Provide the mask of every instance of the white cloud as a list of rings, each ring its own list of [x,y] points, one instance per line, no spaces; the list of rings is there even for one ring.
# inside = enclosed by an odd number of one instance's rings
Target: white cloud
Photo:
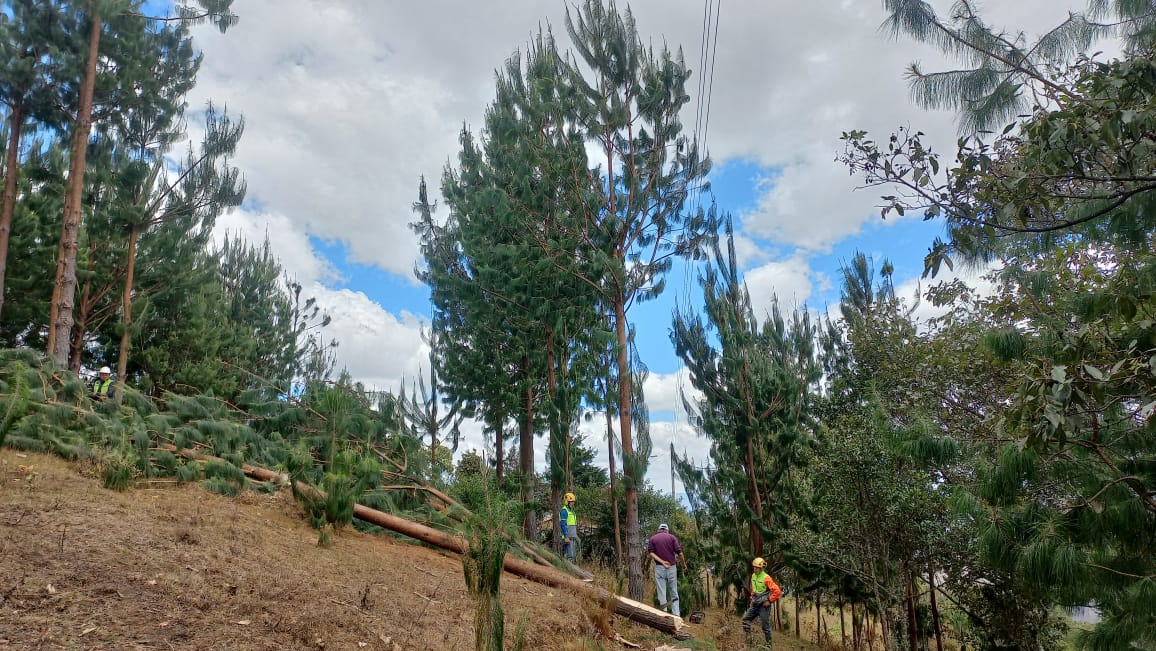
[[[411,314],[403,312],[399,317],[385,310],[362,293],[344,289],[335,291],[317,285],[313,287],[319,303],[334,319],[327,332],[339,341],[338,353],[339,365],[347,368],[353,377],[365,383],[367,387],[398,392],[402,382],[412,380],[423,369],[429,370],[428,347],[421,339],[422,320]]]
[[[196,33],[205,58],[190,105],[200,107],[209,98],[246,118],[247,129],[235,159],[249,182],[250,194],[266,211],[284,215],[302,232],[346,243],[355,261],[374,264],[403,276],[410,274],[417,254],[416,240],[407,229],[419,176],[424,174],[436,189],[444,163],[456,155],[458,132],[464,122],[477,127],[493,91],[493,72],[544,23],[551,22],[564,48],[568,41],[563,25],[564,5],[551,0],[493,3],[403,3],[372,0],[251,0],[238,8],[242,21],[223,36],[206,27]],[[868,193],[851,194],[854,182],[832,161],[841,131],[854,127],[884,131],[909,121],[952,140],[949,116],[918,112],[909,101],[901,70],[912,58],[937,59],[933,54],[908,42],[892,43],[876,33],[883,14],[876,0],[847,0],[840,2],[722,4],[706,140],[717,162],[742,156],[783,170],[760,209],[746,220],[751,232],[783,238],[784,242],[818,248],[857,229],[874,200]],[[688,90],[697,99],[703,7],[660,0],[635,0],[631,5],[645,40],[681,47],[693,73]],[[1062,19],[1066,8],[1049,0],[1030,0],[1010,10],[992,5],[993,22],[1024,19],[1030,28]],[[693,99],[682,119],[693,130],[697,105]]]
[[[648,375],[643,385],[643,389],[648,408],[652,412],[673,412],[677,414],[682,414],[682,402],[680,394],[684,394],[692,401],[699,399],[700,394],[690,383],[687,369],[683,368],[674,373],[664,374],[652,374]]]
[[[241,210],[233,210],[219,217],[215,224],[214,235],[219,244],[226,236],[239,236],[254,246],[260,246],[266,239],[287,274],[304,285],[337,280],[340,274],[331,263],[317,254],[306,235],[295,229],[289,218],[282,214],[258,213]]]
[[[674,444],[676,454],[680,456],[685,455],[699,463],[706,463],[709,459],[710,443],[704,438],[699,436],[685,420],[651,422],[649,429],[652,447],[652,453],[646,477],[655,487],[664,492],[669,490],[671,485],[671,472],[670,445]],[[595,450],[595,464],[604,469],[608,468],[608,454],[604,413],[599,411],[590,421],[584,421],[578,430],[585,438],[585,444]],[[685,492],[682,482],[676,479],[675,493]],[[616,437],[619,430],[616,418],[613,424]],[[621,471],[620,459],[616,468]],[[544,459],[540,462],[544,465]]]
[[[781,306],[788,309],[806,302],[811,296],[815,281],[824,282],[811,271],[808,259],[804,253],[799,252],[788,259],[769,263],[745,272],[744,276],[750,295],[755,317],[762,321],[770,312],[774,298],[777,297]]]

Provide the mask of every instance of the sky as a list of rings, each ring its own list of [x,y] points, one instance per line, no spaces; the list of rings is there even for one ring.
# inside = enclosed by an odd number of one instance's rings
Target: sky
[[[218,220],[218,235],[238,233],[258,243],[267,237],[283,265],[333,318],[326,335],[339,340],[338,363],[367,386],[396,391],[428,366],[428,351],[420,336],[430,317],[427,289],[414,278],[419,243],[408,227],[421,176],[436,189],[446,164],[456,157],[462,125],[476,130],[494,93],[494,71],[541,28],[550,27],[567,49],[564,0],[245,0],[234,5],[241,22],[222,36],[209,26],[194,33],[205,58],[188,106],[195,111],[211,102],[245,118],[245,133],[234,160],[249,184],[246,204]],[[710,178],[717,207],[734,215],[743,270],[757,314],[764,314],[776,294],[786,307],[801,305],[823,314],[839,302],[839,267],[858,251],[894,263],[897,291],[908,297],[917,291],[924,253],[943,226],[913,218],[880,220],[879,190],[856,190],[857,182],[837,161],[842,131],[862,128],[881,138],[903,125],[926,132],[934,148],[951,152],[957,136],[951,113],[922,111],[911,102],[903,70],[916,60],[932,71],[953,67],[932,50],[879,32],[884,16],[881,0],[719,0],[717,38],[708,104],[697,93],[706,3],[698,0],[637,0],[629,4],[644,42],[682,52],[692,72],[683,123],[692,128],[700,106],[710,106],[703,136],[715,166]],[[632,310],[640,354],[651,371],[645,386],[655,453],[647,477],[658,487],[670,487],[669,444],[704,463],[710,446],[690,429],[677,408],[679,389],[690,390],[669,339],[672,308],[699,296],[695,268],[679,264],[670,274],[665,295]],[[1084,6],[1064,0],[989,0],[978,4],[989,24],[1036,36]],[[460,449],[482,448],[481,427],[469,424]],[[588,442],[606,454],[603,433],[595,419]],[[545,441],[536,442],[537,463],[543,468]],[[942,15],[948,2],[931,2]]]

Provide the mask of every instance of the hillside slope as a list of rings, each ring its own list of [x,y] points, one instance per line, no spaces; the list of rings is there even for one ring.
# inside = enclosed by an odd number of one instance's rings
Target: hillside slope
[[[0,449],[0,648],[167,649],[472,649],[473,645],[473,608],[458,559],[426,548],[346,529],[328,550],[317,547],[317,533],[304,523],[290,495],[246,493],[235,499],[211,494],[200,486],[159,483],[121,493],[107,490],[72,464],[53,457]],[[503,603],[507,613],[507,638],[511,644],[520,620],[524,620],[526,649],[558,648],[593,631],[568,594],[507,575],[503,581]]]
[[[373,536],[346,528],[327,550],[317,546],[317,532],[307,526],[291,495],[246,492],[232,499],[206,491],[200,484],[181,485],[169,480],[150,481],[121,494],[102,487],[94,469],[45,455],[0,448],[0,649],[225,649],[383,649],[387,651],[466,650],[474,648],[473,599],[467,594],[458,557],[385,536]],[[605,620],[608,614],[566,592],[504,574],[502,588],[508,650],[521,635],[524,650],[625,649],[598,637],[592,618]],[[711,607],[703,624],[690,627],[697,640],[679,643],[654,630],[616,618],[613,628],[646,650],[670,644],[702,650],[746,648],[736,616]],[[774,647],[779,651],[814,651],[814,644],[780,633]]]

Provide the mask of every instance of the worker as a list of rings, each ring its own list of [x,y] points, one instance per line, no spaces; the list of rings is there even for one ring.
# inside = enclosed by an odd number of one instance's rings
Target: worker
[[[677,567],[680,560],[684,568],[686,563],[682,548],[677,538],[669,532],[669,527],[665,522],[658,526],[658,532],[649,538],[647,551],[649,555],[655,562],[656,597],[662,609],[672,613],[676,617],[680,616],[679,601],[677,582]]]
[[[767,645],[771,645],[772,636],[770,620],[771,604],[779,599],[781,595],[781,589],[770,575],[766,573],[766,561],[760,557],[754,559],[752,563],[753,569],[750,586],[750,605],[742,619],[743,632],[749,637],[751,633],[751,625],[755,618],[760,619],[762,629]]]
[[[568,491],[563,498],[565,504],[561,510],[559,519],[563,541],[563,548],[565,556],[570,562],[575,562],[579,542],[575,507],[576,497],[574,493]]]
[[[114,382],[111,378],[111,371],[108,366],[104,366],[99,369],[98,379],[94,380],[91,390],[91,399],[101,401],[113,397],[115,392],[113,386]]]

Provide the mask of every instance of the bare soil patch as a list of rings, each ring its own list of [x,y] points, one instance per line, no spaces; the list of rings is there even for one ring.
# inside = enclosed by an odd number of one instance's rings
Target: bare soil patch
[[[290,495],[247,493],[232,499],[207,492],[199,485],[145,484],[123,493],[105,490],[93,473],[54,457],[0,449],[0,649],[379,649],[396,650],[473,649],[473,601],[467,593],[458,558],[406,542],[345,529],[328,549],[317,547],[317,533],[306,525]],[[592,636],[594,628],[568,593],[506,575],[502,587],[509,648],[521,623],[527,649],[561,649]]]

